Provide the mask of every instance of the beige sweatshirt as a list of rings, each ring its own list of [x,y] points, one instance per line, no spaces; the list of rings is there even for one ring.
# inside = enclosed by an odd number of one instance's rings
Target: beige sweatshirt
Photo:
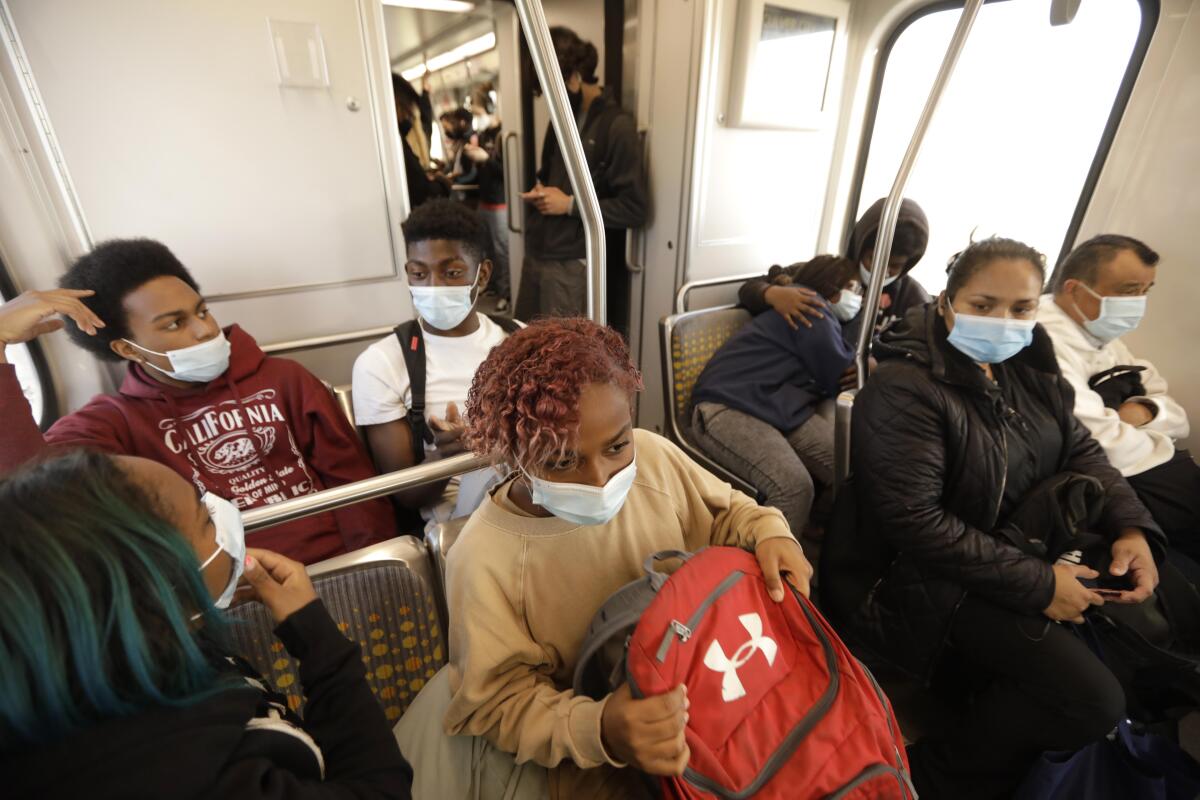
[[[647,430],[634,431],[637,477],[621,511],[604,526],[580,526],[556,517],[540,518],[525,515],[507,498],[511,480],[500,485],[472,516],[448,556],[448,589],[450,624],[450,682],[454,694],[444,723],[447,733],[483,736],[522,763],[529,761],[573,773],[571,797],[599,796],[621,778],[600,766],[619,767],[601,745],[601,716],[604,704],[575,694],[569,689],[584,634],[595,612],[614,591],[642,575],[642,562],[652,552],[670,549],[694,551],[711,544],[753,548],[759,541],[792,535],[780,511],[761,506],[699,466],[671,442]]]

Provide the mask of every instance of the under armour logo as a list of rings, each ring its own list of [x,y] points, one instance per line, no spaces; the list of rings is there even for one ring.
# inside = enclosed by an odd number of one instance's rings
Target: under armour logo
[[[713,671],[723,673],[722,688],[722,697],[725,702],[736,700],[747,695],[745,689],[737,674],[737,670],[748,662],[756,651],[761,651],[769,664],[773,665],[777,652],[777,643],[769,637],[763,636],[763,623],[757,612],[738,616],[739,620],[751,638],[737,649],[731,658],[726,655],[719,642],[715,638],[710,644],[704,658],[704,665]]]

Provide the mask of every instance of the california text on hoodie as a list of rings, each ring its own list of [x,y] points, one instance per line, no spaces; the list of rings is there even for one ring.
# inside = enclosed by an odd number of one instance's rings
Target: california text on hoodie
[[[275,631],[289,653],[299,660],[299,674],[306,700],[303,720],[288,710],[286,698],[270,690],[247,663],[213,651],[213,663],[226,675],[232,686],[183,708],[155,707],[130,716],[99,721],[60,741],[34,749],[4,746],[0,764],[6,798],[120,800],[208,800],[334,800],[342,798],[408,800],[412,774],[393,737],[390,725],[366,682],[360,647],[342,635],[319,599],[290,615]]]
[[[1167,383],[1150,362],[1136,358],[1119,338],[1104,345],[1094,339],[1054,301],[1053,294],[1041,297],[1037,318],[1050,336],[1060,368],[1075,392],[1074,415],[1086,426],[1105,452],[1112,464],[1126,477],[1135,476],[1166,463],[1175,457],[1175,441],[1189,436],[1189,425],[1186,412],[1168,393]],[[1147,424],[1136,427],[1121,420],[1116,410],[1106,407],[1102,398],[1089,384],[1089,378],[1118,366],[1134,366],[1146,368],[1140,374],[1146,395],[1137,399],[1148,401],[1156,407],[1155,417]]]
[[[232,346],[230,368],[213,382],[182,390],[157,381],[138,364],[130,364],[118,395],[98,395],[81,409],[58,420],[43,436],[38,430],[12,365],[0,365],[0,473],[6,472],[36,456],[47,447],[88,447],[109,453],[144,457],[172,467],[202,491],[211,491],[245,509],[270,504],[371,477],[376,474],[359,439],[325,386],[302,366],[290,360],[268,357],[250,335],[235,325],[225,329]],[[249,545],[274,550],[308,564],[396,536],[395,518],[386,500],[373,500],[254,532],[247,537]]]
[[[924,212],[914,201],[906,199],[902,202],[897,224],[911,224],[922,233],[920,248],[905,264],[899,277],[883,289],[875,330],[876,336],[906,314],[909,309],[928,303],[931,298],[919,282],[907,274],[923,257],[928,240],[928,221]],[[863,213],[852,230],[845,257],[861,265],[867,240],[875,235],[881,222],[884,200],[880,199]],[[739,289],[738,299],[740,304],[756,315],[772,307],[765,301],[765,292],[772,284],[769,275],[748,281]],[[798,265],[785,270],[795,282]]]

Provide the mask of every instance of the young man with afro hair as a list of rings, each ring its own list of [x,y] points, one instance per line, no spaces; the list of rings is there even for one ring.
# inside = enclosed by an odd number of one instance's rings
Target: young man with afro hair
[[[323,383],[294,361],[268,357],[239,325],[221,329],[192,275],[164,244],[148,239],[106,241],[76,261],[53,291],[28,291],[0,308],[0,472],[8,471],[52,448],[89,448],[115,454],[143,457],[165,464],[191,481],[199,492],[212,492],[245,510],[372,477],[375,473],[356,433]],[[118,394],[99,395],[40,434],[13,368],[4,361],[4,347],[65,326],[57,314],[71,319],[65,330],[76,343],[102,360],[126,363],[126,373]],[[395,519],[386,501],[376,499],[251,533],[249,543],[311,563],[396,536]]]
[[[414,209],[402,227],[407,249],[406,275],[418,319],[398,325],[394,332],[371,345],[356,360],[353,371],[353,400],[356,423],[362,426],[378,470],[386,473],[462,452],[463,411],[473,376],[492,348],[521,323],[476,312],[475,305],[494,268],[486,256],[491,235],[479,216],[461,204],[447,199],[434,199]],[[392,495],[403,511],[419,511],[428,525],[470,513],[481,498],[493,471],[457,478]],[[414,395],[410,364],[423,371],[424,391]]]

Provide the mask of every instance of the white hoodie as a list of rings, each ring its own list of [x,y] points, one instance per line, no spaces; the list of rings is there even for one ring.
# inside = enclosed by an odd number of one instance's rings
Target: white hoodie
[[[1076,396],[1074,413],[1104,449],[1111,463],[1127,478],[1168,462],[1175,455],[1175,440],[1188,436],[1189,424],[1185,410],[1169,396],[1167,384],[1150,362],[1135,358],[1120,338],[1102,345],[1055,303],[1053,294],[1041,297],[1037,319],[1051,337],[1060,368],[1074,389]],[[1088,378],[1114,367],[1128,365],[1146,367],[1140,375],[1147,395],[1133,399],[1150,402],[1157,410],[1153,420],[1137,428],[1121,420],[1116,410],[1105,407],[1100,395],[1089,387]]]

